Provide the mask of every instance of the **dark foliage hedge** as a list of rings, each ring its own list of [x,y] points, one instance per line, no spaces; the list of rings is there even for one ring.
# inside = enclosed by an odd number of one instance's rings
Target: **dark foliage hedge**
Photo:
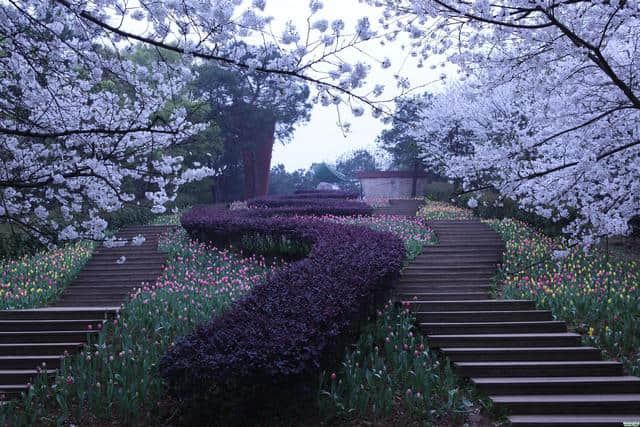
[[[373,209],[368,205],[363,202],[330,198],[326,199],[316,199],[274,198],[258,198],[247,201],[247,206],[255,208],[267,208],[263,211],[254,213],[253,216],[297,215],[324,215],[328,214],[341,216],[362,215],[368,216],[373,213]]]
[[[293,195],[289,195],[284,197],[293,198],[325,198],[348,199],[356,199],[360,196],[356,193],[352,192],[347,192],[339,190],[296,190]]]
[[[231,309],[177,342],[163,359],[159,369],[176,397],[205,400],[209,411],[224,412],[219,406],[240,395],[249,398],[254,406],[259,401],[282,395],[284,390],[293,393],[314,387],[321,369],[336,363],[357,330],[357,325],[388,297],[388,286],[400,272],[405,252],[403,242],[393,235],[356,226],[342,225],[310,218],[258,217],[252,210],[230,211],[217,211],[200,207],[181,216],[182,225],[192,237],[204,241],[222,242],[237,239],[239,235],[264,234],[277,235],[312,243],[308,257],[276,270]],[[209,400],[202,396],[218,396]]]

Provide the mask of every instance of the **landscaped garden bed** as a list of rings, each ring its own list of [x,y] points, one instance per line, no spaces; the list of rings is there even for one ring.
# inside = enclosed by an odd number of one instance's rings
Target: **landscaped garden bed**
[[[358,326],[385,300],[390,282],[399,274],[405,254],[403,242],[389,233],[379,232],[361,227],[331,223],[320,219],[299,217],[291,218],[257,216],[255,210],[221,212],[204,209],[195,209],[182,217],[182,223],[191,236],[218,244],[233,244],[248,236],[268,236],[307,243],[311,249],[305,258],[288,264],[270,274],[230,310],[195,331],[172,347],[161,365],[163,375],[169,382],[176,398],[181,398],[191,408],[187,413],[190,417],[223,416],[236,408],[227,408],[230,394],[250,400],[251,409],[255,411],[262,405],[271,405],[274,398],[299,397],[312,391],[321,369],[338,361],[344,348],[358,332]],[[208,399],[206,406],[200,401]]]
[[[563,239],[552,239],[538,232],[519,221],[506,219],[493,221],[489,223],[506,241],[506,251],[497,281],[502,284],[498,291],[506,298],[534,299],[540,308],[550,309],[557,318],[567,321],[570,327],[583,335],[585,342],[602,349],[608,357],[621,360],[630,374],[640,375],[640,265],[636,261],[618,258],[597,248],[585,253],[581,247],[568,248]]]
[[[500,234],[506,245],[506,251],[496,279],[496,291],[498,297],[518,299],[533,299],[540,308],[551,310],[556,318],[566,321],[571,329],[582,334],[585,343],[596,346],[604,351],[607,357],[621,360],[630,374],[640,375],[640,264],[636,261],[616,256],[596,247],[586,251],[580,246],[569,247],[567,241],[561,237],[551,238],[520,221],[510,219],[494,220],[485,221]],[[427,205],[418,214],[425,219],[467,219],[473,216],[473,211],[443,203],[427,201]]]
[[[220,250],[188,239],[184,231],[180,230],[161,239],[160,249],[168,254],[167,267],[156,283],[142,289],[129,301],[125,303],[114,321],[105,323],[98,339],[81,354],[68,356],[52,385],[40,377],[23,399],[3,405],[0,410],[0,425],[30,425],[36,422],[54,426],[58,421],[73,421],[81,425],[92,425],[97,419],[112,420],[124,425],[156,425],[164,423],[171,417],[173,409],[166,397],[166,385],[158,373],[158,363],[169,347],[179,337],[189,332],[216,313],[223,311],[261,280],[270,268],[258,257],[242,257],[227,250]]]
[[[321,322],[329,315],[333,320],[307,334],[309,327],[294,329],[272,328],[276,316],[265,316],[265,330],[286,331],[282,338],[307,340],[326,332],[330,335],[326,352],[298,352],[298,348],[311,348],[303,344],[273,348],[272,355],[283,355],[308,367],[309,372],[299,384],[306,394],[298,401],[311,405],[310,421],[347,419],[351,416],[340,410],[352,404],[355,390],[340,386],[328,402],[318,378],[331,378],[329,370],[336,372],[336,385],[347,378],[340,367],[352,360],[365,378],[376,373],[382,362],[394,382],[393,391],[382,412],[374,389],[366,387],[358,392],[358,415],[363,419],[379,419],[398,416],[433,417],[430,408],[429,388],[421,389],[400,373],[407,344],[422,354],[414,358],[423,362],[423,370],[437,376],[438,381],[452,381],[448,374],[442,378],[443,366],[430,366],[432,356],[412,327],[411,315],[390,306],[381,307],[377,315],[370,304],[372,295],[379,291],[373,284],[384,284],[400,270],[405,255],[434,240],[432,232],[420,222],[398,217],[344,217],[300,218],[298,207],[286,212],[286,208],[271,210],[293,216],[265,217],[264,208],[223,212],[227,221],[232,218],[225,230],[236,237],[246,232],[247,223],[257,224],[252,241],[260,240],[280,227],[289,237],[284,246],[317,239],[315,245],[298,245],[308,252],[278,263],[277,270],[263,258],[241,253],[243,239],[231,239],[234,252],[191,240],[182,229],[163,238],[159,247],[167,253],[167,268],[157,282],[139,290],[132,299],[124,304],[116,320],[105,324],[96,342],[81,354],[68,356],[53,383],[40,377],[23,398],[3,407],[1,420],[10,424],[55,423],[61,420],[89,424],[104,420],[127,424],[162,424],[175,417],[182,402],[175,397],[168,399],[166,381],[159,375],[158,364],[167,350],[175,351],[181,337],[207,329],[196,327],[224,313],[233,314],[253,292],[262,290],[263,298],[275,298],[270,285],[294,283],[312,285],[317,296],[316,310],[308,310],[314,300],[305,292],[286,294],[303,298],[300,313],[310,321]],[[357,357],[372,358],[376,347],[385,349],[384,337],[391,333],[389,326],[394,326],[394,344],[379,354],[376,364],[357,362]],[[241,329],[232,329],[226,344],[247,350]],[[243,334],[249,339],[255,339],[260,354],[265,354],[271,339],[261,334]],[[301,264],[314,274],[312,282],[305,282],[291,267]],[[293,315],[291,300],[275,300],[270,301],[272,310],[284,309]],[[287,375],[299,376],[289,365],[284,365],[277,382],[287,380]],[[233,318],[243,322],[256,320],[255,310]],[[448,402],[449,398],[438,393],[437,402]],[[407,396],[406,388],[415,388],[416,396]],[[350,265],[346,276],[347,267],[334,260],[346,260]],[[302,224],[302,234],[289,234]],[[313,251],[332,255],[314,258]],[[380,257],[380,248],[387,248],[387,257]],[[285,317],[280,325],[294,325]],[[369,395],[368,404],[362,404],[362,396]],[[456,391],[451,401],[461,402]],[[352,349],[343,357],[345,347]],[[351,345],[356,336],[360,337],[355,345]],[[176,217],[166,217],[173,223]]]
[[[73,244],[69,244],[60,248],[31,255],[27,255],[15,260],[9,260],[0,264],[0,309],[18,309],[42,307],[56,300],[66,287],[82,268],[92,255],[94,244],[90,242],[79,242]]]

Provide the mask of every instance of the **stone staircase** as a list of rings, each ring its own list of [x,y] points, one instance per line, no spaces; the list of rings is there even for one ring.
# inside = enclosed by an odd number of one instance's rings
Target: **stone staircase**
[[[424,201],[420,199],[389,199],[389,206],[381,207],[374,209],[374,215],[392,215],[411,216],[415,216],[417,211],[424,205]]]
[[[487,394],[495,407],[504,412],[514,426],[622,426],[624,422],[640,422],[640,378],[625,375],[619,362],[602,360],[599,349],[582,346],[580,335],[568,331],[565,322],[555,320],[549,311],[537,310],[533,301],[521,300],[494,300],[489,298],[490,282],[505,246],[496,233],[478,220],[463,221],[433,221],[429,223],[439,237],[439,245],[425,247],[421,255],[409,265],[395,287],[396,298],[409,304],[428,339],[430,347],[438,349],[452,362],[457,373],[468,378],[480,390]]]
[[[92,257],[83,269],[51,307],[22,310],[0,310],[0,400],[15,398],[28,387],[40,371],[53,376],[65,354],[77,352],[98,333],[104,322],[114,317],[120,306],[132,291],[145,282],[153,284],[162,271],[165,257],[157,251],[158,237],[168,229],[163,226],[138,226],[125,228],[116,237],[130,239],[141,233],[147,240],[140,246],[127,245],[123,247],[109,248],[102,246],[96,249]],[[125,260],[121,265],[116,262],[124,256]]]

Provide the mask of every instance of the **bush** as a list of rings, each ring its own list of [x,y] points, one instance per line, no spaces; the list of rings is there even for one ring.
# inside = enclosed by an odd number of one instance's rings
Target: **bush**
[[[341,191],[339,190],[296,190],[293,195],[288,195],[284,197],[289,198],[298,198],[302,199],[307,198],[315,198],[319,199],[324,198],[349,199],[356,199],[360,196],[357,193]]]
[[[253,211],[253,216],[270,216],[315,215],[319,216],[324,215],[353,216],[370,216],[373,212],[373,208],[363,202],[337,199],[312,199],[278,198],[257,198],[247,202],[247,206],[259,209]]]
[[[105,215],[105,219],[109,225],[109,230],[115,230],[132,225],[141,225],[149,223],[153,219],[155,215],[151,212],[150,207],[140,206],[126,206],[121,209],[112,213]]]
[[[223,418],[229,408],[241,410],[242,406],[231,402],[230,396],[241,397],[254,410],[282,402],[284,392],[299,398],[301,392],[308,394],[323,368],[334,364],[341,358],[343,347],[354,337],[360,323],[386,300],[389,284],[400,272],[405,252],[403,242],[389,233],[383,233],[357,226],[336,224],[312,218],[264,218],[253,215],[251,210],[229,212],[200,208],[183,215],[182,224],[192,237],[214,242],[234,241],[248,234],[283,236],[289,239],[310,243],[311,249],[307,258],[287,265],[271,274],[231,310],[215,318],[178,342],[169,351],[160,364],[161,373],[169,383],[175,398],[185,397],[189,410],[184,412],[196,418],[214,415]]]

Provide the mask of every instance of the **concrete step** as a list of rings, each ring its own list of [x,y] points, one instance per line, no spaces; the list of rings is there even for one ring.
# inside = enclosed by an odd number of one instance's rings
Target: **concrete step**
[[[490,268],[495,271],[497,264],[495,257],[493,258],[478,259],[477,257],[460,258],[440,257],[426,257],[416,261],[413,261],[408,268],[416,268],[435,267],[452,269],[453,268],[469,268],[473,269],[484,268]]]
[[[489,283],[494,276],[494,272],[480,272],[476,273],[470,272],[424,272],[404,271],[400,274],[403,280],[424,281],[462,281],[466,279],[471,279],[475,280],[484,279]]]
[[[539,414],[560,415],[607,415],[638,414],[640,407],[640,394],[625,393],[627,394],[593,394],[539,395],[489,396],[496,407],[515,415],[535,415]]]
[[[0,401],[15,399],[19,397],[21,393],[26,392],[28,389],[27,384],[0,384]]]
[[[49,343],[45,342],[10,344],[0,344],[0,356],[14,356],[23,355],[27,356],[44,355],[50,356],[63,354],[66,350],[70,353],[77,351],[86,343],[83,341],[76,342],[63,342]]]
[[[423,301],[407,301],[410,307],[414,311],[425,312],[429,312],[438,311],[436,312],[448,311],[452,312],[457,311],[504,311],[531,310],[535,309],[535,305],[534,301],[528,300],[488,300],[462,301],[441,301],[437,302]]]
[[[0,310],[0,320],[63,320],[104,319],[114,317],[118,310],[118,306],[105,306],[103,307],[82,307],[74,309],[63,308],[63,309],[50,307],[38,309],[8,310]]]
[[[567,332],[567,328],[565,322],[557,321],[535,321],[531,322],[478,322],[446,323],[419,323],[420,328],[424,333],[429,334],[443,335],[450,334],[481,334],[504,333],[548,333]]]
[[[53,305],[57,308],[75,308],[80,306],[91,307],[98,307],[102,306],[106,304],[114,305],[118,304],[120,305],[125,301],[122,299],[115,298],[113,299],[102,299],[93,301],[85,300],[78,301],[70,300],[60,300]]]
[[[94,271],[84,271],[78,274],[73,282],[98,281],[110,282],[117,281],[155,281],[161,272],[161,269],[149,270],[145,270],[139,272],[135,270],[131,271],[120,271],[115,268],[111,271],[105,270],[99,273]]]
[[[623,375],[623,366],[621,363],[612,361],[530,361],[524,362],[516,361],[512,362],[508,361],[502,361],[498,362],[453,362],[457,373],[463,376],[476,378],[489,377],[493,378],[500,377],[542,377],[565,376],[569,373],[573,376],[610,376]]]
[[[463,300],[476,300],[486,298],[488,297],[488,292],[454,292],[450,291],[446,292],[415,292],[407,291],[397,294],[403,299],[411,299],[416,298],[422,301],[440,301]]]
[[[413,262],[411,265],[402,270],[402,274],[411,273],[423,273],[454,274],[458,275],[463,274],[478,274],[490,277],[496,274],[496,265],[470,265],[466,263],[457,266],[437,264],[431,265],[421,265]]]
[[[114,263],[94,264],[88,264],[82,269],[82,273],[86,275],[86,273],[99,275],[106,274],[117,271],[119,273],[140,273],[138,274],[146,273],[158,274],[162,271],[163,263],[131,263],[128,261],[121,265]]]
[[[462,285],[442,284],[438,285],[424,284],[409,284],[405,285],[399,285],[394,287],[395,295],[408,294],[413,294],[423,292],[480,292],[487,294],[491,289],[491,285]]]
[[[101,319],[73,319],[69,320],[61,319],[43,319],[41,320],[0,320],[0,332],[40,331],[65,330],[81,330],[88,329],[89,324],[94,329],[98,329],[105,321]]]
[[[590,361],[601,360],[601,353],[598,349],[591,347],[556,347],[504,348],[487,348],[480,347],[476,348],[440,348],[441,352],[450,360],[454,362],[473,362],[496,361],[576,361],[580,360],[585,361]]]
[[[89,336],[95,336],[98,331],[88,330],[72,330],[70,331],[37,331],[15,332],[0,332],[0,344],[11,344],[15,345],[27,343],[57,343],[80,342],[86,342]]]
[[[628,426],[636,425],[640,420],[640,409],[633,415],[516,415],[508,417],[512,427],[547,427],[551,426],[564,427],[622,427],[626,421]]]
[[[0,367],[5,370],[33,370],[37,368],[41,368],[55,369],[59,368],[63,355],[15,355],[13,356],[0,356]]]
[[[438,279],[428,278],[407,278],[401,276],[397,282],[399,286],[420,286],[443,285],[449,286],[452,285],[477,285],[490,286],[492,280],[488,278],[473,278],[469,279],[451,278],[442,278]]]
[[[470,378],[474,385],[485,394],[504,395],[547,394],[590,394],[605,393],[609,394],[626,393],[640,393],[640,378],[631,376],[587,376],[577,377],[558,376],[554,377],[526,377]]]
[[[444,348],[493,347],[560,347],[581,346],[581,335],[573,333],[542,333],[538,334],[533,333],[529,334],[475,334],[467,335],[463,334],[447,335],[428,335],[428,343],[431,348]]]
[[[414,314],[419,322],[429,323],[448,322],[499,322],[548,321],[552,320],[552,315],[550,311],[534,310],[521,310],[517,311],[457,311],[453,312],[447,311],[425,312],[415,312]]]
[[[0,369],[0,384],[16,384],[33,382],[34,378],[38,376],[41,373],[45,373],[50,376],[54,376],[57,370],[53,369],[44,369],[40,371],[33,369],[17,369],[13,370],[9,369]]]

